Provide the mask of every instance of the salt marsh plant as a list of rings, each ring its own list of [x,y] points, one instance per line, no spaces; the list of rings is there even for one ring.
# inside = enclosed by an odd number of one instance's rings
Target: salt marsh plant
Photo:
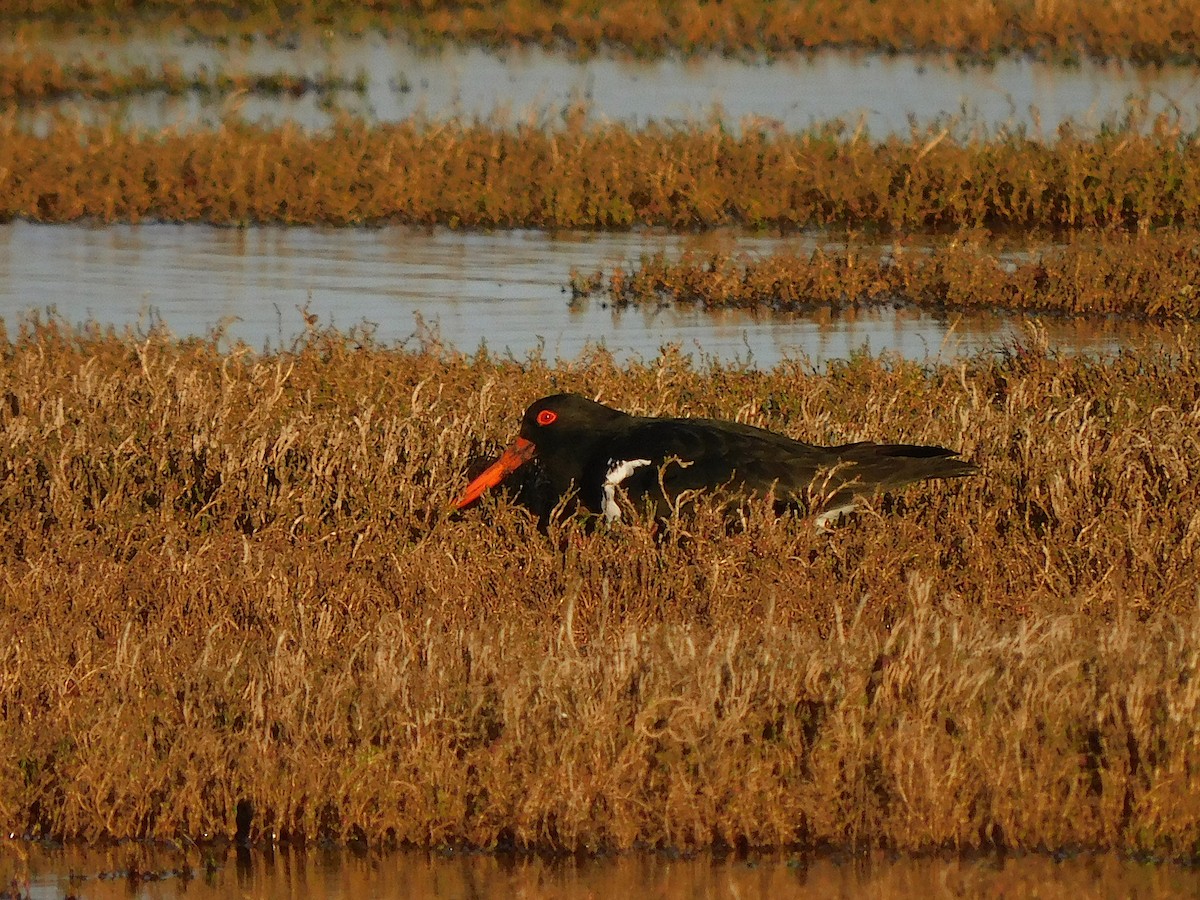
[[[819,308],[838,309],[902,304],[937,311],[1006,310],[1092,317],[1116,315],[1132,318],[1193,320],[1200,316],[1200,241],[1192,230],[1169,230],[1143,235],[1081,235],[1065,244],[1025,244],[1005,250],[1002,242],[968,234],[924,247],[907,247],[904,240],[888,245],[816,250],[806,255],[784,252],[758,257],[693,252],[673,261],[660,254],[644,258],[635,269],[571,275],[571,290],[576,300],[600,294],[616,307],[669,302],[712,309],[729,308],[798,312]]]
[[[738,135],[720,126],[681,129],[653,124],[636,131],[616,124],[590,125],[579,110],[557,126],[410,122],[373,126],[349,118],[315,134],[293,126],[267,128],[232,122],[214,130],[145,132],[60,121],[44,136],[26,133],[16,115],[0,116],[0,216],[46,222],[169,220],[224,224],[285,223],[442,225],[457,228],[507,227],[621,229],[647,224],[689,230],[731,225],[789,231],[814,227],[859,228],[889,234],[985,229],[997,232],[1128,231],[1200,227],[1200,150],[1194,138],[1166,120],[1150,128],[1135,120],[1086,138],[1067,130],[1045,142],[1015,131],[983,139],[928,131],[876,142],[832,124],[793,135],[749,127]]]
[[[1150,0],[1135,5],[1112,0],[1061,0],[1052,4],[1011,0],[974,4],[902,0],[727,0],[719,4],[670,1],[597,3],[583,1],[507,0],[498,3],[408,2],[380,0],[367,4],[342,0],[304,0],[282,7],[271,0],[197,5],[179,0],[10,0],[0,12],[0,21],[11,26],[84,29],[108,33],[136,25],[178,27],[215,37],[252,33],[289,33],[298,28],[336,29],[354,32],[382,29],[403,33],[419,44],[436,45],[450,40],[498,47],[532,44],[587,53],[613,49],[648,57],[671,53],[792,53],[834,48],[886,52],[950,52],[962,61],[988,62],[1005,55],[1031,55],[1068,65],[1085,56],[1127,60],[1144,66],[1197,61],[1197,10],[1193,1]]]
[[[255,809],[251,838],[583,849],[608,847],[873,846],[903,849],[1085,847],[1194,857],[1200,844],[1199,750],[1200,355],[1188,329],[1103,360],[1055,357],[1038,339],[954,365],[927,366],[862,356],[819,373],[800,361],[763,372],[692,365],[676,354],[620,369],[602,354],[562,366],[377,347],[368,336],[318,332],[280,353],[36,322],[7,336],[0,360],[0,826],[18,833],[83,838],[232,834],[239,800]],[[599,529],[574,518],[539,523],[521,495],[488,497],[477,511],[450,513],[454,492],[507,441],[528,399],[569,388],[640,413],[730,416],[822,443],[873,437],[956,446],[984,467],[985,476],[948,488],[929,486],[879,501],[830,536],[755,508],[736,526],[703,507],[690,518]]]

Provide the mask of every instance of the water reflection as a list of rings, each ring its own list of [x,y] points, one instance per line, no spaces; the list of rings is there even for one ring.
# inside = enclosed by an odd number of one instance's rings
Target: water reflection
[[[296,851],[170,850],[134,843],[106,849],[15,847],[0,852],[0,873],[6,886],[14,875],[35,900],[76,894],[97,900],[108,898],[210,898],[236,896],[267,898],[386,898],[542,897],[570,899],[596,897],[721,897],[824,898],[842,896],[902,897],[1029,896],[1075,900],[1079,897],[1195,897],[1200,889],[1200,870],[1169,864],[1143,864],[1108,856],[1082,856],[1056,860],[1047,856],[908,858],[873,854],[812,857],[780,854],[742,858],[715,858],[707,854],[685,859],[650,853],[623,854],[609,857],[551,859],[478,854],[368,853],[320,850]]]
[[[497,53],[479,48],[450,46],[436,52],[423,52],[398,39],[372,36],[301,35],[282,44],[262,38],[219,45],[156,37],[104,41],[91,37],[63,37],[45,45],[61,60],[87,60],[118,68],[139,65],[158,70],[164,61],[177,61],[184,70],[251,74],[283,71],[298,75],[366,76],[366,92],[335,91],[332,108],[314,96],[273,98],[237,97],[203,102],[196,94],[176,99],[154,94],[118,104],[63,101],[56,108],[85,119],[100,120],[116,112],[130,123],[154,129],[169,125],[211,126],[233,110],[250,121],[294,121],[309,127],[325,127],[338,109],[381,122],[396,122],[421,113],[432,118],[555,117],[564,107],[585,102],[594,121],[616,121],[637,127],[653,121],[697,122],[715,118],[734,129],[747,117],[766,119],[792,131],[833,119],[864,124],[874,136],[908,132],[911,122],[926,124],[952,114],[969,125],[1022,127],[1049,136],[1067,119],[1090,129],[1124,114],[1133,99],[1152,116],[1165,111],[1178,116],[1185,129],[1197,128],[1200,74],[1194,67],[1140,68],[1088,61],[1070,69],[1020,58],[1002,60],[991,66],[960,67],[951,56],[879,56],[833,52],[754,63],[712,55],[689,59],[632,60],[604,56],[580,61],[534,48]],[[45,128],[46,114],[28,111],[23,118],[30,128]],[[0,39],[0,52],[16,46]]]
[[[945,361],[1011,342],[1021,331],[1021,319],[1000,314],[943,318],[892,309],[834,314],[824,309],[807,316],[725,311],[710,313],[678,307],[613,310],[598,301],[572,305],[566,289],[572,267],[584,272],[634,266],[643,254],[661,252],[673,257],[690,248],[764,254],[780,250],[801,254],[830,243],[822,236],[769,237],[720,233],[692,237],[652,232],[553,235],[534,231],[471,233],[403,228],[369,229],[273,228],[234,229],[171,225],[96,228],[12,223],[0,227],[0,316],[10,325],[31,312],[52,308],[68,321],[145,326],[156,315],[178,336],[204,335],[223,323],[229,336],[257,347],[287,345],[304,332],[306,314],[343,329],[368,322],[382,342],[417,342],[432,335],[455,349],[472,352],[484,344],[491,352],[523,358],[537,352],[549,359],[576,359],[586,348],[603,344],[619,361],[656,357],[663,345],[676,344],[693,357],[771,367],[784,358],[807,357],[817,364],[861,350],[898,353],[909,359]],[[1049,319],[1044,324],[1051,343],[1067,349],[1110,352],[1136,331],[1132,326]]]

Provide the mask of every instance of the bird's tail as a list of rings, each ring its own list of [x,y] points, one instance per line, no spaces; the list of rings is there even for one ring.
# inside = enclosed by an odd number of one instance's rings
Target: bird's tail
[[[957,451],[937,446],[898,444],[877,444],[866,442],[838,448],[840,457],[844,462],[853,464],[846,474],[867,488],[888,489],[927,479],[966,477],[980,471],[978,465],[959,458]]]
[[[958,452],[943,447],[918,445],[890,444],[876,446],[876,450],[881,458],[894,460],[899,467],[912,469],[914,480],[928,478],[947,478],[968,476],[981,471],[976,464],[960,458]]]

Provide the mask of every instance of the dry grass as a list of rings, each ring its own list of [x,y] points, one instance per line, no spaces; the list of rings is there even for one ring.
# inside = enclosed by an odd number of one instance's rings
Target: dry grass
[[[692,368],[674,355],[620,370],[602,356],[561,367],[386,350],[360,336],[314,333],[294,350],[269,357],[161,336],[127,337],[32,324],[0,343],[0,635],[0,828],[18,833],[83,838],[232,834],[239,800],[255,808],[251,837],[573,849],[643,846],[1091,847],[1194,857],[1200,849],[1200,595],[1200,356],[1191,330],[1105,362],[1053,358],[1036,341],[993,357],[935,369],[859,357],[820,376],[798,362],[767,372]],[[539,531],[535,516],[500,496],[461,516],[448,512],[455,491],[508,438],[529,399],[568,388],[641,412],[734,416],[821,443],[872,437],[958,446],[987,473],[956,485],[924,485],[883,500],[831,536],[755,510],[734,530],[708,510],[654,534],[645,523],[595,531],[572,519]]]
[[[890,52],[950,51],[966,59],[987,60],[1006,54],[1028,54],[1068,64],[1082,56],[1128,59],[1140,64],[1196,61],[1199,41],[1196,3],[1155,0],[1134,4],[1111,0],[1060,0],[1051,4],[1004,0],[988,3],[897,0],[727,0],[719,4],[666,0],[651,3],[629,0],[599,4],[585,0],[509,0],[499,3],[481,2],[306,0],[284,6],[272,1],[187,3],[177,0],[9,0],[0,21],[20,25],[32,17],[60,26],[114,31],[129,27],[131,22],[181,26],[208,34],[290,31],[300,26],[359,31],[382,27],[404,31],[419,42],[470,41],[495,46],[532,43],[587,52],[613,46],[646,56],[674,52],[790,52],[842,47]]]
[[[156,92],[177,95],[188,93],[222,96],[237,92],[270,96],[315,94],[326,96],[335,91],[350,90],[365,93],[366,75],[350,79],[330,74],[312,77],[281,72],[256,74],[234,74],[202,70],[194,73],[185,72],[177,63],[164,63],[155,70],[145,66],[134,66],[125,71],[116,71],[88,62],[63,62],[55,53],[19,51],[0,54],[0,103],[32,104],[69,97],[85,97],[98,100],[120,99]]]
[[[730,224],[791,230],[817,226],[863,226],[894,231],[970,228],[1143,230],[1164,226],[1200,228],[1200,143],[1163,120],[1144,134],[1136,120],[1086,139],[1066,129],[1046,144],[1015,133],[959,140],[942,131],[876,141],[831,126],[793,135],[751,128],[737,136],[718,126],[680,130],[656,125],[635,131],[619,125],[590,125],[578,110],[557,126],[411,123],[372,127],[349,119],[322,133],[231,124],[213,131],[144,133],[61,122],[44,138],[24,133],[16,115],[0,116],[0,215],[49,222],[171,220],[237,224],[270,222],[347,224],[397,222],[456,227],[627,228],[643,224],[696,229]]]
[[[644,258],[636,270],[571,274],[571,289],[576,300],[602,293],[615,307],[665,302],[716,308],[766,309],[796,313],[819,307],[836,309],[900,303],[935,311],[993,309],[1089,316],[1115,315],[1163,320],[1200,318],[1200,253],[1200,236],[1192,230],[1172,230],[1135,236],[1083,234],[1064,246],[1023,247],[1018,253],[985,235],[969,234],[925,248],[909,248],[900,240],[886,254],[877,247],[817,250],[804,257],[782,252],[763,257],[733,256],[724,252],[687,254],[673,262],[661,254]]]

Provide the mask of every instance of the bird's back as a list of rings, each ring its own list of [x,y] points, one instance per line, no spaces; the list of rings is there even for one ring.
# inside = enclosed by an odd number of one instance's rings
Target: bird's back
[[[735,493],[765,495],[770,492],[783,501],[827,498],[827,502],[842,502],[851,497],[930,478],[963,476],[978,471],[974,465],[956,459],[956,453],[943,447],[859,442],[832,447],[817,446],[750,425],[730,421],[694,418],[661,419],[635,417],[590,465],[598,479],[616,463],[635,461],[647,463],[627,472],[621,486],[635,503],[648,496],[661,506],[683,492],[726,488]]]

